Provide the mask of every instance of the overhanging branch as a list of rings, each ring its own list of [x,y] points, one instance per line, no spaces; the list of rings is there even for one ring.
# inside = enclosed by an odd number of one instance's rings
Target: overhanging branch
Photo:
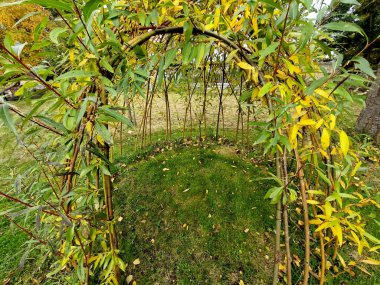
[[[184,32],[184,28],[181,26],[176,27],[168,27],[155,29],[147,32],[138,37],[133,39],[127,43],[125,51],[128,51],[134,48],[135,46],[140,45],[148,41],[153,37],[158,35],[171,34],[181,34]],[[220,41],[229,47],[235,50],[238,50],[239,55],[248,63],[251,65],[254,65],[254,63],[247,55],[242,48],[235,43],[229,39],[217,33],[208,30],[204,30],[194,27],[193,30],[193,35],[203,35],[214,38]]]

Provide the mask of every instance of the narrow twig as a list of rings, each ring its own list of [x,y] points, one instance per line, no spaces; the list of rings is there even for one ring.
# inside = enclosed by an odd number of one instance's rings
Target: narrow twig
[[[280,43],[278,47],[278,50],[276,58],[276,65],[274,69],[272,77],[274,78],[277,72],[278,66],[279,68],[279,58],[281,51],[282,46],[285,32],[287,24],[287,21],[290,9],[291,0],[289,0],[286,15],[284,20],[284,24],[280,40]]]
[[[34,207],[34,206],[30,204],[13,197],[1,191],[0,190],[0,195],[12,201],[23,205],[30,208]],[[49,214],[55,216],[59,216],[59,214],[50,211],[44,210],[42,209],[43,212],[47,214]]]
[[[77,107],[76,107],[70,102],[51,85],[48,83],[37,74],[20,59],[16,56],[10,51],[2,44],[0,42],[0,49],[1,49],[10,56],[16,61],[24,67],[28,72],[31,76],[46,87],[60,98],[69,106],[72,108],[77,109]]]
[[[58,9],[55,9],[56,12],[64,22],[69,29],[73,32],[74,35],[75,33],[75,32],[64,16],[60,13]],[[79,35],[76,36],[76,37],[80,43],[86,50],[87,52],[91,52],[88,47],[84,44],[83,40],[79,37]]]
[[[54,128],[44,123],[40,120],[36,118],[30,118],[30,121],[36,124],[41,127],[50,131],[61,136],[63,136],[63,133],[60,132]],[[13,105],[7,104],[10,110],[17,114],[18,115],[23,118],[26,118],[27,116],[27,115],[23,113],[23,112]],[[0,103],[1,106],[4,103]]]
[[[4,215],[5,218],[15,225],[24,232],[28,235],[33,239],[36,240],[42,244],[47,245],[47,242],[36,237],[28,230],[20,225],[10,217],[8,215]]]

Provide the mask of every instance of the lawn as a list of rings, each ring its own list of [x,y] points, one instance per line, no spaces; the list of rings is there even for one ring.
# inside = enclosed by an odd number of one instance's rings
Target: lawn
[[[242,281],[246,284],[269,284],[272,276],[274,225],[274,206],[262,198],[273,183],[269,180],[260,180],[268,170],[274,171],[271,162],[262,162],[259,150],[248,150],[227,141],[216,142],[211,139],[200,142],[196,140],[181,140],[182,132],[174,131],[172,141],[164,142],[164,133],[158,132],[153,134],[153,144],[145,148],[134,150],[134,135],[125,135],[123,154],[115,147],[115,163],[113,169],[116,187],[114,197],[121,250],[121,255],[128,264],[126,276],[140,284],[238,284]],[[48,256],[44,256],[38,248],[25,258],[27,249],[34,248],[34,244],[30,244],[28,236],[2,216],[0,222],[0,280],[4,280],[4,284],[56,284],[54,280],[45,278],[50,265]],[[0,183],[4,190],[14,193],[19,188],[14,182],[16,178],[36,165],[5,127],[0,127],[1,145]],[[357,270],[354,277],[344,273],[327,284],[380,284],[380,274],[376,267],[366,266],[371,276]],[[368,190],[378,199],[379,182],[377,152],[374,148],[372,153],[362,154],[369,168],[363,175],[369,186]],[[290,210],[292,247],[295,260],[303,255],[302,228],[297,224],[301,217],[294,206]],[[376,208],[367,209],[366,218],[373,234],[379,236]],[[34,231],[35,225],[34,217],[17,220]],[[0,213],[10,207],[10,202],[0,197]],[[303,267],[295,262],[295,281],[300,275]],[[33,177],[23,175],[21,180],[25,186]],[[225,132],[227,136],[234,138],[234,133]],[[214,132],[211,128],[207,135],[212,136]],[[345,254],[351,254],[351,249],[347,249]],[[313,278],[310,284],[318,284]]]
[[[274,209],[273,205],[263,204],[263,198],[269,185],[257,179],[261,177],[260,169],[235,155],[234,148],[209,146],[203,147],[196,146],[171,150],[163,149],[163,153],[153,155],[147,160],[127,165],[121,159],[119,163],[121,168],[115,193],[122,237],[121,242],[122,254],[131,265],[137,258],[141,263],[127,269],[141,284],[237,284],[241,279],[248,284],[269,284],[272,265],[271,253],[273,241],[272,233]]]

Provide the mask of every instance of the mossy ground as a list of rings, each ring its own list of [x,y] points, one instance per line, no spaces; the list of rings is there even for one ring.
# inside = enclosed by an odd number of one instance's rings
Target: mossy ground
[[[260,170],[235,155],[232,150],[224,149],[209,147],[184,147],[179,150],[169,150],[136,164],[121,166],[122,170],[116,189],[117,215],[124,219],[120,222],[122,254],[130,264],[138,257],[141,263],[127,269],[140,284],[237,284],[241,279],[247,284],[269,284],[271,275],[273,235],[269,232],[273,226],[274,207],[265,203],[263,198],[269,186],[256,179],[261,178]]]

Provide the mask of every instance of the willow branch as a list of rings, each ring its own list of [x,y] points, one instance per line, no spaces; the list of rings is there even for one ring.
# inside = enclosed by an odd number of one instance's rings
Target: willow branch
[[[54,133],[58,135],[63,136],[63,133],[60,132],[54,128],[44,123],[40,120],[36,118],[30,118],[30,121],[39,126]],[[25,114],[20,110],[14,106],[7,104],[7,105],[11,111],[12,111],[18,115],[23,118],[25,118],[28,116]],[[0,107],[3,104],[5,103],[0,103]]]
[[[5,193],[1,191],[0,190],[0,195],[12,201],[23,205],[30,208],[34,207],[34,206],[30,204],[13,197],[8,195]],[[56,216],[60,216],[59,215],[53,212],[45,210],[42,210],[44,213]]]
[[[31,76],[33,78],[49,89],[51,91],[60,98],[69,106],[72,108],[77,109],[74,105],[70,102],[51,85],[48,83],[43,79],[29,67],[20,59],[16,56],[10,51],[2,44],[0,42],[0,49],[2,50],[12,58],[26,69]]]

